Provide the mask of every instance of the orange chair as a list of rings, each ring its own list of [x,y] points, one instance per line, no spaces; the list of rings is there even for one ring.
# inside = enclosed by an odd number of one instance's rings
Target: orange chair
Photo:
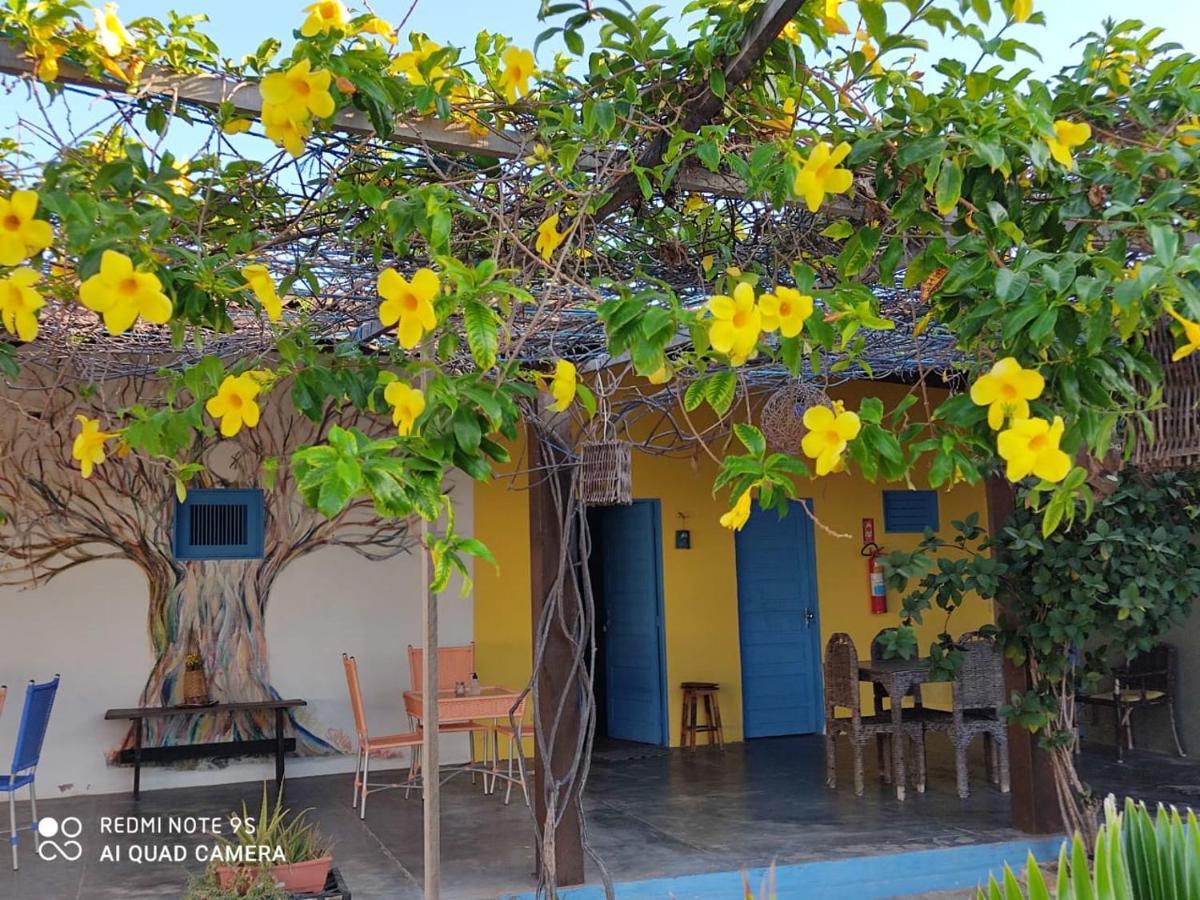
[[[501,736],[508,736],[508,757],[507,784],[504,803],[509,804],[514,781],[520,782],[527,807],[529,803],[529,794],[527,786],[525,766],[521,763],[515,762],[517,753],[523,754],[523,736],[524,720],[528,695],[521,699],[520,704],[513,717],[517,723],[515,730],[508,718],[497,720],[493,725],[491,731],[491,752],[492,760],[490,793],[494,793],[497,777],[506,777],[500,774],[499,752]],[[517,770],[514,776],[514,764]]]
[[[468,685],[475,672],[475,646],[473,642],[467,645],[438,647],[438,691],[453,690],[458,681]],[[469,735],[470,761],[473,768],[476,762],[474,736],[478,732],[484,735],[484,748],[486,753],[486,734],[488,727],[485,723],[477,721],[468,722],[439,723],[438,733],[465,733]],[[422,649],[408,645],[412,690],[422,691],[424,670]],[[413,720],[414,727],[421,729],[420,720]],[[476,773],[472,767],[472,784],[476,783]]]
[[[369,793],[390,788],[404,787],[406,799],[413,784],[417,766],[417,751],[422,742],[422,734],[418,731],[374,737],[369,736],[355,658],[343,653],[343,661],[355,722],[358,744],[354,782],[354,793],[352,805],[360,808],[360,819],[365,817],[366,800]],[[404,784],[381,784],[371,785],[368,781],[369,761],[371,754],[398,749],[410,747],[410,765],[408,778]]]

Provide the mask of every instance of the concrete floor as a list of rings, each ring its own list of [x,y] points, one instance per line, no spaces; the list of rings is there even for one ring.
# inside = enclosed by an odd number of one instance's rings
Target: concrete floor
[[[850,788],[849,753],[841,753],[842,789],[825,788],[823,740],[817,736],[756,741],[731,747],[722,755],[702,748],[691,755],[678,750],[653,758],[595,762],[586,796],[591,842],[618,881],[780,864],[1010,840],[1019,836],[1011,829],[1007,798],[976,776],[970,800],[957,799],[949,754],[931,740],[929,790],[901,804],[873,775],[869,760],[867,794],[858,800]],[[0,872],[0,897],[57,900],[123,898],[179,898],[189,872],[198,870],[193,848],[212,844],[212,837],[154,834],[133,836],[100,834],[102,817],[136,816],[166,823],[169,816],[226,816],[246,801],[254,813],[262,787],[253,783],[145,793],[137,804],[125,794],[50,800],[40,804],[40,815],[81,819],[83,855],[77,862],[39,860],[28,837],[22,837],[20,872]],[[334,855],[355,900],[402,900],[419,897],[422,873],[421,804],[416,794],[406,801],[401,790],[372,795],[365,823],[349,808],[350,776],[299,779],[287,785],[288,806],[307,809],[334,843]],[[516,795],[508,808],[458,776],[443,788],[443,883],[445,898],[486,898],[533,888],[530,814]],[[1134,755],[1118,768],[1107,754],[1085,756],[1085,772],[1097,789],[1182,804],[1200,804],[1200,767],[1166,757]],[[149,845],[151,850],[183,844],[188,862],[128,860],[130,845]],[[121,861],[101,860],[104,847],[121,847]],[[20,804],[18,819],[28,821],[28,804]],[[974,758],[972,772],[982,775],[981,759]]]

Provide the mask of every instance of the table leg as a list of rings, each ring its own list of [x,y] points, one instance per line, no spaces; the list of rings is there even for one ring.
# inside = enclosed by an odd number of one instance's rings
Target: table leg
[[[284,775],[284,761],[285,749],[284,726],[284,712],[283,708],[276,708],[275,713],[276,751],[276,776],[277,790],[281,788]]]
[[[889,692],[894,732],[892,739],[893,758],[895,773],[895,783],[897,799],[901,801],[905,801],[906,789],[905,750],[902,718],[903,700],[903,692],[895,679],[889,683]]]
[[[134,766],[133,781],[133,799],[137,801],[140,797],[140,769],[142,754],[143,732],[143,719],[139,717],[135,721],[134,736],[133,759]]]

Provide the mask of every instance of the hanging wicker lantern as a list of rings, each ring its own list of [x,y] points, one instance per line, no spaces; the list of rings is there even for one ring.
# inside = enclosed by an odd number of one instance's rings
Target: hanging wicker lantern
[[[773,393],[763,406],[760,418],[760,426],[770,448],[778,452],[793,454],[799,453],[802,438],[805,432],[803,417],[808,408],[830,404],[829,398],[821,388],[813,384],[801,381],[791,381]]]
[[[1147,348],[1160,364],[1163,372],[1163,407],[1146,414],[1153,426],[1153,442],[1149,442],[1140,430],[1136,434],[1130,464],[1145,471],[1162,471],[1200,466],[1200,354],[1193,354],[1175,362],[1170,361],[1176,344],[1169,328],[1165,324],[1147,335]]]
[[[588,506],[630,505],[633,499],[631,469],[632,443],[621,440],[586,441],[580,448],[580,466],[578,480],[578,489],[580,501]]]

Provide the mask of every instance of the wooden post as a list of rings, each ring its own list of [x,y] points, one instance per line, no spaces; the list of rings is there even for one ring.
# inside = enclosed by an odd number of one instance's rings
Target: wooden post
[[[1039,746],[1040,736],[1019,725],[1010,725],[1008,729],[1010,763],[1011,801],[1013,825],[1018,830],[1033,834],[1052,834],[1061,832],[1063,827],[1050,758]],[[1015,490],[1012,484],[998,476],[986,481],[989,532],[996,537],[1007,524],[1015,509]],[[1006,695],[1027,690],[1031,682],[1027,666],[1015,666],[1006,657],[1004,667]],[[997,610],[1000,619],[1013,613],[1000,605]]]
[[[532,615],[535,648],[538,640],[538,627],[549,596],[557,581],[563,542],[574,540],[573,529],[569,524],[565,534],[549,481],[555,478],[564,498],[569,497],[570,479],[563,457],[542,445],[535,426],[529,425],[526,432],[530,463],[529,493]],[[573,649],[567,635],[577,626],[580,605],[568,596],[563,617],[555,617],[536,677],[535,729],[540,736],[558,714],[559,700],[576,680],[573,674]],[[582,724],[579,701],[568,701],[564,706],[547,760],[540,757],[541,738],[535,739],[534,780],[535,812],[539,823],[545,823],[547,806],[546,785],[548,776],[561,777],[573,763]],[[566,805],[553,838],[556,886],[580,885],[584,879],[584,861],[581,821],[571,795],[559,800]],[[576,591],[573,580],[564,590]]]
[[[432,590],[433,574],[429,543],[431,527],[423,517],[420,522],[422,601],[422,699],[423,715],[421,780],[423,805],[424,891],[425,900],[440,900],[440,781],[438,679],[438,619],[437,594]],[[427,369],[423,368],[417,381],[422,392],[427,389],[429,377]],[[421,350],[422,362],[429,360],[429,347],[426,341]]]

